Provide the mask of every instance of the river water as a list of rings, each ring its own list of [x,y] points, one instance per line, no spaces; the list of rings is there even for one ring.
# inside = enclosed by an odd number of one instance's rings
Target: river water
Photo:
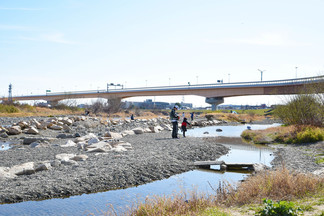
[[[102,215],[109,210],[112,210],[111,205],[117,214],[123,212],[131,207],[138,202],[145,200],[146,196],[163,195],[170,195],[177,192],[186,192],[195,190],[209,194],[215,193],[213,188],[217,188],[219,182],[224,180],[235,183],[245,178],[248,174],[244,173],[224,172],[217,171],[217,165],[210,170],[199,169],[172,176],[170,178],[135,187],[125,189],[89,194],[85,194],[62,199],[54,199],[39,201],[30,201],[14,204],[6,204],[0,205],[0,215],[10,216],[11,215],[87,215],[91,213],[98,215]],[[231,149],[229,154],[223,156],[219,159],[228,162],[237,162],[260,163],[270,166],[270,163],[273,158],[271,149],[266,147],[247,144],[241,141],[240,134],[248,127],[245,125],[239,126],[212,126],[208,127],[191,129],[187,131],[187,136],[204,137],[216,137],[218,143],[222,143]],[[269,127],[278,125],[251,125],[251,129],[263,129]],[[222,129],[222,132],[216,132],[216,129]],[[207,132],[210,134],[203,134]]]

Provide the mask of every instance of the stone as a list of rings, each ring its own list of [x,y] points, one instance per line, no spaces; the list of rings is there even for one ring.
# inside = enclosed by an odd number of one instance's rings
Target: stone
[[[144,130],[143,129],[138,127],[138,128],[131,129],[133,130],[135,134],[143,134],[144,132]]]
[[[9,137],[7,133],[3,130],[3,131],[0,132],[0,137],[3,138],[8,138]]]
[[[67,118],[63,118],[62,122],[65,124],[69,126],[73,124],[73,121],[72,120]]]
[[[109,131],[105,133],[104,136],[105,137],[111,138],[114,139],[121,139],[123,137],[122,134],[113,132],[109,132]]]
[[[121,133],[121,134],[123,137],[129,135],[134,135],[135,134],[134,131],[130,130],[126,130]]]
[[[143,131],[145,133],[152,133],[152,130],[149,128],[144,128]]]
[[[28,123],[24,121],[20,121],[19,123],[18,121],[18,124],[22,130],[29,127],[29,124]]]
[[[11,174],[20,175],[27,175],[34,174],[35,172],[35,163],[33,162],[29,162],[25,163],[11,167],[9,172],[13,173]]]
[[[72,158],[71,159],[71,160],[78,161],[84,161],[88,159],[88,156],[86,155],[77,155]]]
[[[118,144],[114,145],[114,147],[119,146],[121,146],[126,149],[132,149],[132,145],[130,143],[126,142],[119,142],[121,143],[116,143]]]
[[[71,154],[63,153],[62,154],[58,154],[54,157],[57,159],[62,162],[63,161],[68,161],[69,160],[75,156],[75,154]]]
[[[127,149],[122,146],[119,145],[111,149],[112,151],[121,152],[127,151]]]
[[[259,163],[255,163],[254,165],[253,163],[253,170],[256,172],[260,172],[264,170],[269,169],[269,167],[263,164]]]
[[[8,128],[7,127],[8,133],[8,135],[17,135],[22,133],[22,131],[20,127],[21,126],[13,126]]]
[[[93,143],[98,143],[99,141],[99,139],[95,137],[88,140],[88,145],[95,144]]]
[[[78,166],[79,165],[76,161],[72,160],[67,160],[69,161],[61,161],[63,165],[71,165]]]
[[[62,147],[72,147],[77,146],[77,144],[71,140],[67,140],[67,142],[63,145],[60,146]]]
[[[38,143],[46,141],[49,142],[56,140],[55,138],[47,137],[24,137],[23,142],[24,145],[28,145],[34,142],[40,142]]]
[[[42,171],[48,170],[52,167],[50,162],[46,161],[47,162],[42,162],[37,164],[36,167],[35,171],[37,172]]]
[[[0,180],[3,179],[11,179],[16,177],[16,175],[10,172],[10,168],[8,167],[0,167]]]
[[[39,132],[36,128],[32,126],[32,127],[29,128],[26,133],[29,134],[35,134],[33,135],[39,134]]]
[[[67,135],[63,133],[59,134],[55,137],[61,139],[66,139],[67,137]]]
[[[61,130],[64,128],[62,126],[56,125],[54,124],[49,127],[49,128],[53,130]]]
[[[95,143],[86,147],[88,153],[89,152],[106,152],[111,150],[112,148],[110,144],[106,142],[102,141],[101,142]]]

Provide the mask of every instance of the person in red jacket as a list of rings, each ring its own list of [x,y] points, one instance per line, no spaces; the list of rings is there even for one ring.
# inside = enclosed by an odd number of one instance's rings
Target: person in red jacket
[[[185,133],[187,130],[187,125],[191,125],[190,124],[187,120],[187,118],[184,118],[182,123],[181,128],[183,133],[183,137],[185,137]]]

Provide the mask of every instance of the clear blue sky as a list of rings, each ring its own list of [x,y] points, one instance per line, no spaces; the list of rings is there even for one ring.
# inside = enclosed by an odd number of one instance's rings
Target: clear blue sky
[[[129,87],[172,85],[203,83],[214,83],[219,79],[229,82],[250,81],[260,80],[261,75],[258,69],[264,70],[263,80],[295,78],[297,69],[297,77],[323,75],[324,67],[324,12],[324,1],[318,0],[165,0],[51,0],[0,0],[0,96],[8,96],[8,84],[13,83],[13,95],[44,94],[46,89],[58,91],[105,89],[107,83],[119,83]],[[225,103],[240,104],[269,104],[277,102],[275,97],[238,97],[225,99]],[[185,102],[191,102],[197,106],[204,105],[204,98],[185,96]],[[157,97],[156,100],[181,101],[183,97]],[[138,97],[131,100],[143,100]]]

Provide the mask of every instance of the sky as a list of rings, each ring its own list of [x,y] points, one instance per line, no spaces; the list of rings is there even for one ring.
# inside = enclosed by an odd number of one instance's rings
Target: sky
[[[11,82],[13,96],[35,94],[45,94],[46,90],[54,92],[106,89],[107,83],[122,84],[125,88],[175,85],[216,83],[218,79],[224,82],[244,82],[261,80],[261,69],[264,81],[324,75],[324,12],[324,1],[318,0],[167,0],[47,0],[0,0],[0,96],[8,96],[8,87]],[[246,96],[225,98],[225,104],[269,105],[282,102],[283,96]],[[203,97],[193,96],[131,98],[126,100],[141,101],[148,98],[159,101],[192,103],[196,106],[207,106]]]

